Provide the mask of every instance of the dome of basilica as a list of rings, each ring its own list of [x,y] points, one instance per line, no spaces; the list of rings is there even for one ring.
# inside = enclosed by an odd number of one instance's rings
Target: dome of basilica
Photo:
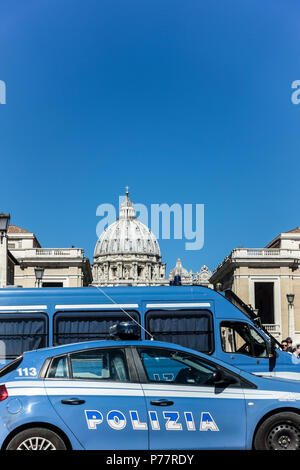
[[[183,285],[209,285],[209,279],[212,274],[205,265],[199,272],[195,273],[188,271],[183,267],[180,259],[178,258],[176,265],[170,272],[169,279],[166,279],[166,264],[161,261],[161,252],[157,239],[148,227],[138,220],[134,206],[130,200],[128,191],[127,189],[125,199],[120,208],[119,218],[104,230],[97,242],[94,252],[94,262],[92,267],[93,279],[92,285],[97,286],[119,286],[123,285],[142,286],[158,286],[169,285],[169,282],[176,276],[180,276]]]
[[[160,260],[161,256],[160,248],[156,238],[149,228],[137,219],[135,210],[127,191],[125,200],[121,206],[118,220],[109,226],[100,236],[95,248],[94,255],[95,259],[102,255],[117,254],[124,254],[128,253],[133,254],[145,254],[157,256]]]
[[[159,245],[156,238],[149,228],[137,219],[136,212],[133,203],[130,201],[128,191],[126,191],[126,198],[120,208],[119,219],[107,227],[100,236],[97,242],[94,253],[93,276],[93,285],[105,285],[109,286],[126,284],[139,285],[160,285],[165,282],[165,264],[161,262],[161,254]]]

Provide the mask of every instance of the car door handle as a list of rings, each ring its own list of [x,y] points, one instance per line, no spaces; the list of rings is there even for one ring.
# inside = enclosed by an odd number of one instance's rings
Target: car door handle
[[[174,404],[174,402],[173,401],[161,399],[162,400],[156,400],[150,401],[150,404],[156,406],[170,406]]]
[[[61,400],[62,405],[63,404],[70,405],[77,405],[84,404],[85,402],[85,400],[76,398],[69,398],[71,399],[67,399]]]

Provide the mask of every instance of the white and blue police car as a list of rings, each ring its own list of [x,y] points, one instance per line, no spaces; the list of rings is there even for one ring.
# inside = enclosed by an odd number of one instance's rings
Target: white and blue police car
[[[300,448],[300,382],[256,376],[194,351],[174,344],[152,341],[127,339],[118,341],[112,340],[91,341],[27,352],[0,370],[0,449],[5,450],[39,450],[90,449],[94,450],[227,449],[255,449],[296,450]]]

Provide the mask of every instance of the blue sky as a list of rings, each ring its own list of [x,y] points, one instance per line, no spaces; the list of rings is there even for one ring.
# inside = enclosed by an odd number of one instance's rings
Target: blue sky
[[[1,211],[12,213],[11,222],[35,233],[44,247],[82,246],[91,260],[96,240],[96,207],[103,202],[115,204],[128,184],[133,201],[147,204],[156,203],[205,204],[205,244],[201,251],[185,251],[185,240],[160,240],[164,260],[170,270],[179,255],[188,269],[198,270],[204,263],[212,269],[236,246],[262,247],[279,233],[300,225],[299,205],[300,105],[291,104],[291,82],[300,78],[299,29],[300,6],[298,0],[125,0],[9,0],[0,2],[0,77],[7,85],[7,104],[0,105]]]

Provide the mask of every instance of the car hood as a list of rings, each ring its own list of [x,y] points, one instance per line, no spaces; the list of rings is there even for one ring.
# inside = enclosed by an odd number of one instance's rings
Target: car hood
[[[260,376],[255,374],[251,374],[251,381],[257,385],[259,389],[270,390],[275,390],[287,392],[299,393],[299,399],[300,397],[300,381],[298,380],[289,379],[271,376]],[[249,380],[249,374],[244,376]],[[242,372],[241,375],[244,375]]]

